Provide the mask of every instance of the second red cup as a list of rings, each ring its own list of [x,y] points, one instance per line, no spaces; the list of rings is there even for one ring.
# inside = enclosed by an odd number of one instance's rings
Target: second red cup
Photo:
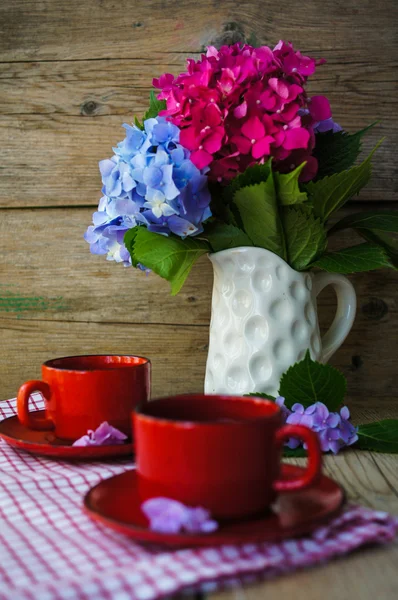
[[[149,400],[150,390],[151,364],[147,358],[129,355],[89,355],[67,357],[50,360],[42,365],[42,379],[28,381],[20,387],[17,399],[17,412],[20,422],[28,428],[36,430],[54,430],[57,437],[68,440],[75,440],[86,434],[89,429],[94,430],[104,421],[131,437],[131,412],[138,404]],[[39,390],[45,398],[46,418],[37,418],[33,412],[29,412],[28,402],[30,394]]]
[[[283,425],[281,411],[275,403],[253,397],[242,397],[199,395],[185,395],[158,399],[137,408],[133,415],[133,421],[139,491],[142,500],[160,496],[175,499],[187,505],[204,507],[216,518],[223,519],[247,517],[262,512],[268,508],[278,494],[299,490],[310,486],[321,474],[321,452],[317,434],[305,427],[298,425]],[[280,478],[282,448],[285,441],[291,437],[298,437],[306,443],[308,450],[308,467],[298,479],[286,479]]]

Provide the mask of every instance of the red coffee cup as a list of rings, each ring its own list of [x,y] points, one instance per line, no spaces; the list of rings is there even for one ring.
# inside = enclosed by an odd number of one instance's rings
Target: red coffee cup
[[[54,429],[57,437],[69,440],[75,440],[86,434],[88,429],[94,430],[105,421],[131,437],[131,412],[138,404],[148,401],[150,396],[150,383],[151,365],[147,358],[136,356],[97,355],[65,357],[47,361],[42,366],[42,380],[34,380],[24,383],[18,391],[17,404],[17,412],[20,422],[28,428],[36,430],[47,430]],[[36,418],[34,412],[29,412],[28,402],[30,394],[39,390],[45,398],[46,410],[46,418]]]
[[[271,505],[277,494],[301,490],[311,485],[321,473],[321,452],[317,434],[305,427],[298,425],[282,425],[282,416],[279,407],[273,402],[253,397],[239,397],[211,395],[183,395],[159,399],[138,407],[133,414],[133,422],[139,492],[142,500],[160,496],[175,499],[189,506],[200,506],[206,508],[215,518],[224,519],[247,517],[264,511]],[[308,466],[301,477],[294,479],[280,478],[282,446],[289,437],[298,437],[306,443],[308,450]]]

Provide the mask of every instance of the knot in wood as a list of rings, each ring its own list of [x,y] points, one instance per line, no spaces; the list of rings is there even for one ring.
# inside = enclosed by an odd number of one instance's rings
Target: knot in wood
[[[236,22],[228,22],[224,24],[222,33],[217,36],[213,44],[217,49],[224,45],[231,45],[240,42],[244,43],[246,41],[244,29],[242,25]]]
[[[81,114],[83,115],[90,116],[96,113],[98,108],[98,104],[94,101],[90,100],[85,102],[81,105]]]
[[[353,355],[351,361],[351,368],[354,372],[355,371],[361,368],[363,364],[363,361],[360,355]]]
[[[362,306],[362,311],[365,316],[369,319],[374,320],[381,320],[388,312],[388,307],[386,303],[381,298],[372,297],[367,303]]]

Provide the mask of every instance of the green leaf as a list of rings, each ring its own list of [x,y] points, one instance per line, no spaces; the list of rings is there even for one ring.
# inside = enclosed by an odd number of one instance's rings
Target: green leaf
[[[268,163],[261,165],[257,164],[248,168],[242,173],[235,177],[228,186],[224,189],[224,198],[227,203],[232,202],[235,194],[241,188],[268,181],[271,171],[271,161],[266,162]]]
[[[357,229],[356,231],[365,239],[369,242],[376,244],[384,249],[388,257],[391,264],[394,268],[398,269],[398,241],[396,237],[387,234],[379,230],[376,231],[368,229]]]
[[[315,215],[326,221],[331,214],[342,206],[353,196],[358,193],[369,181],[371,174],[371,159],[374,153],[381,143],[380,141],[365,160],[361,164],[350,169],[333,175],[329,177],[325,177],[315,182],[311,182],[304,186],[309,195],[313,205]]]
[[[144,129],[144,127],[143,122],[142,124],[139,120],[135,115],[134,120],[134,122],[135,126],[142,130]]]
[[[275,190],[272,173],[271,173],[266,182],[241,188],[235,192],[234,199],[234,204],[238,208],[243,225],[244,230],[253,242],[255,246],[265,248],[286,259],[286,251],[283,228],[279,213]]]
[[[318,401],[324,403],[330,411],[336,411],[343,402],[346,390],[346,379],[342,373],[330,365],[326,364],[322,364],[312,360],[310,356],[309,350],[307,350],[305,357],[302,361],[295,364],[289,368],[287,372],[283,374],[280,382],[279,395],[285,397],[285,405],[290,409],[294,403],[299,403],[306,407],[311,405]]]
[[[124,238],[124,243],[131,256],[133,266],[136,267],[139,261],[135,259],[134,250],[134,243],[139,229],[139,225],[130,229],[125,233]]]
[[[215,252],[230,248],[234,248],[242,246],[253,246],[252,242],[245,232],[238,228],[230,224],[223,223],[216,221],[206,227],[203,235],[209,242],[213,252]]]
[[[251,396],[258,397],[263,399],[270,400],[275,402],[276,398],[268,394],[257,392],[259,393],[254,392],[254,393],[245,394],[245,396]]]
[[[316,180],[323,178],[348,169],[354,164],[361,151],[361,142],[362,138],[376,123],[376,122],[352,135],[345,132],[340,132],[334,133],[331,131],[316,134],[313,155],[318,161],[319,166]]]
[[[378,452],[391,453],[398,453],[398,420],[394,419],[387,419],[376,422],[362,425],[359,425],[358,432],[358,440],[355,445],[355,447],[365,450],[370,450]]]
[[[245,42],[249,45],[255,48],[260,47],[261,44],[260,43],[255,33],[252,31],[248,37],[246,38]]]
[[[307,268],[310,263],[323,253],[326,247],[326,232],[324,227],[320,220],[307,211],[303,212],[299,207],[288,206],[283,209],[283,223],[285,235],[287,251],[287,263],[294,269],[299,271]]]
[[[218,182],[208,182],[208,185],[211,197],[212,218],[207,221],[207,224],[213,220],[217,220],[232,225],[241,229],[242,227],[240,220],[239,212],[236,207],[226,201],[224,194],[225,187],[221,187]]]
[[[381,230],[381,231],[398,233],[398,211],[387,210],[385,211],[371,211],[353,214],[345,217],[339,221],[329,230],[329,234],[335,233],[336,231],[348,228],[360,229]]]
[[[137,230],[133,239],[132,250],[132,260],[136,263],[141,263],[171,283],[171,289],[172,295],[176,295],[180,290],[192,267],[197,259],[209,251],[209,246],[204,240],[200,240],[190,237],[183,239],[171,235],[166,236],[148,231],[146,227],[140,226]],[[128,250],[131,252],[131,242]]]
[[[150,105],[143,118],[143,122],[148,119],[157,117],[160,111],[166,109],[166,101],[157,99],[154,90],[150,90]]]
[[[376,244],[368,243],[363,243],[358,245],[334,252],[326,253],[311,265],[311,267],[317,267],[325,271],[346,274],[359,272],[363,272],[385,267],[393,267],[384,249]]]
[[[350,215],[342,219],[331,228],[328,233],[329,235],[346,228],[353,228],[366,240],[372,244],[377,245],[383,248],[393,266],[398,269],[398,239],[396,235],[398,232],[398,211],[387,210],[385,211],[372,211]]]
[[[307,199],[307,193],[300,191],[298,180],[301,172],[306,163],[304,162],[293,171],[287,174],[276,172],[274,174],[278,198],[282,205],[288,205],[305,202]]]
[[[300,447],[296,448],[297,449],[292,449],[288,447],[284,446],[283,451],[283,456],[286,458],[296,458],[307,457],[308,453],[304,448]]]

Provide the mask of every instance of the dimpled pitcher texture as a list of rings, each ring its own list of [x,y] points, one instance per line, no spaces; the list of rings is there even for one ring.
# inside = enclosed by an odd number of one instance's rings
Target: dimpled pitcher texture
[[[345,277],[326,273],[316,274],[295,271],[280,257],[265,249],[254,247],[242,247],[226,250],[210,255],[214,270],[214,277],[210,331],[209,350],[206,369],[205,393],[242,394],[256,391],[277,395],[281,376],[292,364],[303,359],[308,348],[313,359],[325,362],[341,344],[351,328],[355,314],[355,293],[351,285]],[[328,284],[334,285],[338,298],[338,307],[335,319],[324,340],[329,348],[322,347],[316,308],[316,295]]]

